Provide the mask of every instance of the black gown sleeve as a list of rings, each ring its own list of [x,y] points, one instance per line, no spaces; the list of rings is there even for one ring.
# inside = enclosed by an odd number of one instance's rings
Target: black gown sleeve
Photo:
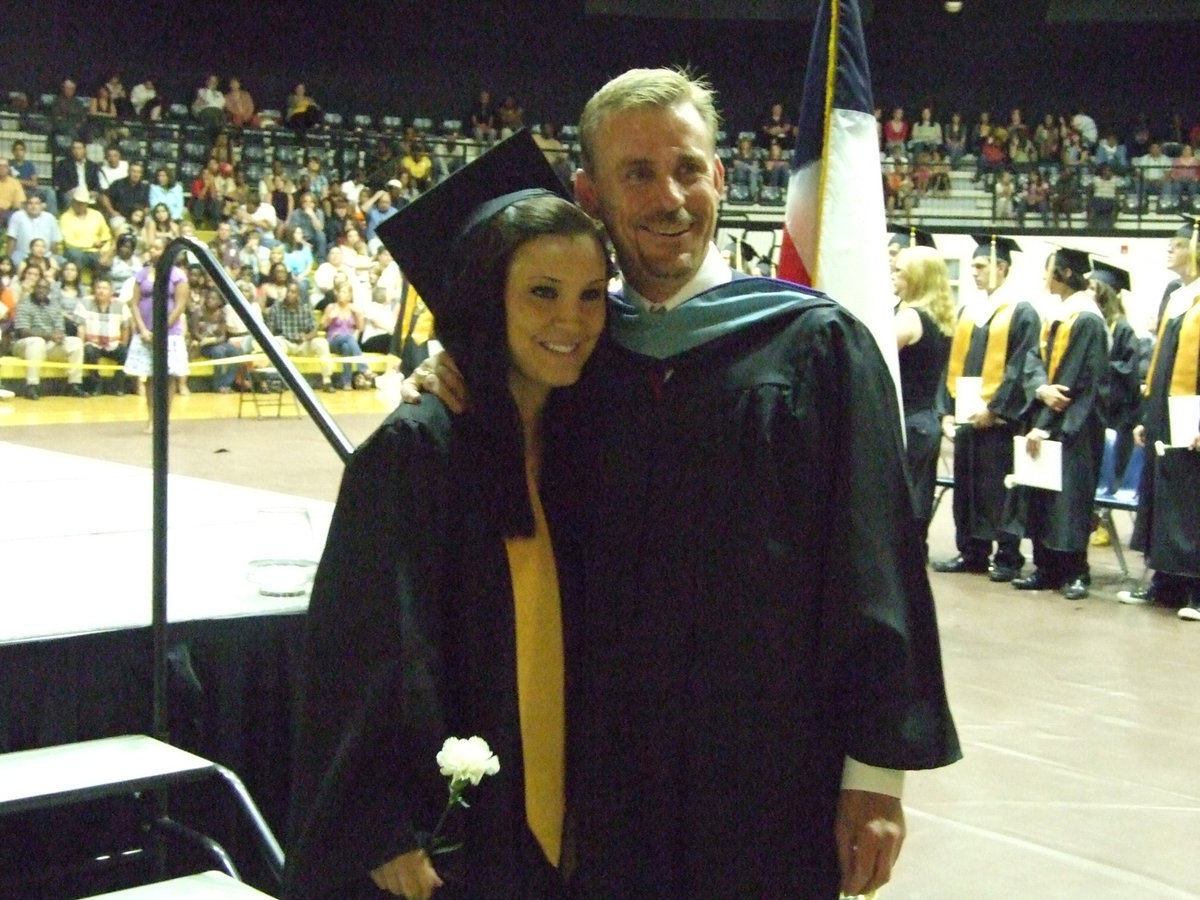
[[[1031,304],[1022,302],[1017,304],[1010,322],[1005,372],[1000,385],[988,405],[990,410],[1003,421],[1021,423],[1029,412],[1037,385],[1030,388],[1028,366],[1030,352],[1038,353],[1041,331],[1040,316]]]
[[[933,599],[925,568],[922,540],[916,525],[905,474],[900,415],[894,385],[874,338],[861,323],[840,312],[829,312],[826,328],[798,347],[802,360],[790,411],[779,425],[779,483],[782,490],[812,491],[819,475],[825,516],[814,534],[812,522],[793,522],[786,539],[822,543],[826,556],[819,591],[821,670],[828,682],[820,694],[834,698],[830,714],[836,718],[848,755],[866,764],[895,769],[935,768],[957,760],[961,755],[945,692]],[[785,507],[805,508],[802,497],[785,498]],[[798,591],[813,590],[813,585],[798,585]]]
[[[285,898],[337,897],[346,884],[363,880],[373,868],[417,846],[416,828],[435,823],[440,791],[445,793],[434,760],[442,729],[438,695],[437,610],[445,542],[446,428],[413,421],[411,407],[394,416],[355,452],[345,473],[312,594],[308,617],[302,710],[295,756]]]
[[[1055,376],[1055,382],[1066,387],[1071,401],[1065,410],[1060,414],[1041,404],[1034,418],[1034,426],[1048,432],[1053,439],[1071,438],[1078,434],[1095,411],[1099,403],[1102,380],[1108,366],[1108,338],[1106,326],[1100,316],[1084,314],[1076,318],[1070,332],[1069,344]]]
[[[1129,430],[1136,424],[1140,415],[1141,397],[1140,388],[1144,375],[1140,372],[1141,348],[1137,335],[1127,320],[1121,317],[1113,328],[1108,377],[1103,392],[1104,404],[1103,408],[1106,425],[1117,430]]]

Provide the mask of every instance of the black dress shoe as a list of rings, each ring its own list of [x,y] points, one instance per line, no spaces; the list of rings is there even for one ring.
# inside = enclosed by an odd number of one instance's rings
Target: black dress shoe
[[[1069,600],[1078,600],[1087,598],[1089,595],[1089,589],[1087,584],[1083,578],[1079,577],[1069,583],[1063,592],[1064,597]]]
[[[29,400],[36,401],[40,399],[40,395],[37,387],[33,385],[27,385],[24,390],[24,397]]]
[[[1040,570],[1036,570],[1028,576],[1016,578],[1011,582],[1013,587],[1018,590],[1027,591],[1038,591],[1052,589],[1055,587],[1045,575]]]
[[[993,582],[1000,583],[1011,582],[1020,575],[1020,568],[1007,566],[993,565],[989,571],[989,580]]]
[[[89,398],[91,395],[79,384],[73,384],[68,386],[68,394],[73,397],[82,398]]]
[[[985,573],[988,568],[986,562],[974,562],[960,555],[946,561],[935,562],[932,567],[934,571],[942,573]]]

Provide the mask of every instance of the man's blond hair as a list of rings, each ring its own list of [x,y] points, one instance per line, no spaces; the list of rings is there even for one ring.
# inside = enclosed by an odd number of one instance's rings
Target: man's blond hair
[[[637,108],[654,107],[667,108],[684,104],[694,105],[708,129],[714,151],[720,120],[714,91],[706,80],[683,69],[658,68],[654,69],[632,69],[610,80],[593,95],[584,108],[579,124],[581,159],[584,171],[594,173],[596,134],[606,118],[614,114]]]

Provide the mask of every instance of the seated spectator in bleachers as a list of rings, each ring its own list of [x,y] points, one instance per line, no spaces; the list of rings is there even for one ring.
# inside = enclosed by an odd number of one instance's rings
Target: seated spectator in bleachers
[[[67,78],[62,83],[60,91],[52,102],[50,110],[53,133],[78,136],[87,117],[88,107],[81,102],[76,94],[77,86],[74,80]]]
[[[785,157],[783,145],[778,141],[773,141],[768,148],[767,156],[763,163],[763,178],[764,186],[783,190],[787,188],[791,171],[790,161]]]
[[[191,308],[188,313],[188,330],[189,356],[213,360],[221,360],[240,355],[239,347],[229,339],[227,316],[225,310],[225,302],[221,294],[209,285],[202,289],[199,305]],[[223,394],[231,393],[237,373],[236,364],[216,364],[213,369],[212,385],[215,392]]]
[[[992,132],[994,126],[991,120],[989,111],[984,110],[979,113],[976,123],[971,128],[968,138],[968,152],[978,156],[982,148],[984,141]]]
[[[929,151],[942,148],[944,140],[942,125],[934,120],[932,107],[924,107],[921,111],[919,121],[912,126],[909,148],[914,154],[923,149]]]
[[[297,83],[287,98],[286,103],[285,122],[287,126],[302,133],[321,124],[323,117],[322,111],[318,104],[308,95],[305,83]]]
[[[386,288],[377,283],[371,290],[371,298],[360,310],[363,327],[359,339],[359,343],[364,353],[373,353],[386,354],[390,352],[400,306],[399,297],[390,297]]]
[[[266,309],[264,315],[265,322],[270,331],[278,338],[277,345],[289,356],[317,358],[323,389],[328,392],[335,391],[331,378],[333,368],[328,340],[320,334],[312,307],[302,302],[299,285],[292,283],[286,289],[283,300]]]
[[[911,213],[915,203],[915,186],[912,180],[908,164],[900,160],[893,160],[885,164],[884,185],[884,197],[887,216],[891,219],[898,211],[903,211],[906,220],[911,219]]]
[[[371,252],[362,230],[355,226],[348,226],[344,234],[342,246],[344,264],[356,273],[358,280],[365,283],[366,273],[373,265]]]
[[[356,208],[361,192],[366,189],[365,174],[362,167],[354,166],[347,175],[346,179],[340,183],[340,189],[342,196],[346,198],[349,207]]]
[[[162,118],[163,100],[158,94],[155,81],[152,77],[148,77],[133,87],[130,92],[130,101],[136,116],[147,120],[156,121]]]
[[[1145,211],[1148,197],[1152,195],[1161,197],[1166,178],[1173,161],[1162,152],[1161,144],[1155,141],[1150,144],[1147,154],[1134,158],[1133,166],[1137,174],[1138,206]]]
[[[411,183],[419,193],[431,187],[434,181],[433,162],[423,140],[416,140],[401,159],[400,164],[402,171],[407,172]]]
[[[319,207],[328,199],[331,186],[330,180],[323,170],[322,160],[316,155],[307,158],[305,165],[309,180],[308,189],[313,195]]]
[[[165,203],[159,202],[153,206],[144,224],[141,235],[141,243],[145,248],[151,246],[156,238],[162,238],[165,242],[169,242],[180,235],[179,225],[172,217],[170,210]]]
[[[183,189],[180,184],[176,181],[174,171],[165,165],[156,170],[154,183],[150,185],[148,193],[148,202],[152,209],[160,204],[165,205],[173,222],[180,222],[184,218],[185,208]]]
[[[960,112],[956,110],[952,112],[950,120],[943,128],[943,140],[949,164],[953,167],[957,165],[962,156],[966,155],[969,137],[969,132]]]
[[[55,280],[61,267],[60,257],[50,250],[45,240],[38,237],[30,241],[28,255],[18,264],[17,273],[21,278],[27,270],[33,269]],[[61,245],[57,248],[61,251]]]
[[[496,110],[496,116],[501,138],[507,138],[524,127],[524,109],[520,105],[513,94],[507,94]]]
[[[1081,108],[1071,119],[1071,127],[1080,134],[1082,144],[1090,153],[1095,147],[1099,139],[1098,127],[1094,119]]]
[[[1094,228],[1104,229],[1113,227],[1117,213],[1117,197],[1119,182],[1110,166],[1104,164],[1099,166],[1097,173],[1091,184],[1091,195],[1088,202],[1089,225]]]
[[[283,246],[285,247],[284,260],[285,266],[292,277],[303,286],[307,286],[311,279],[311,275],[314,267],[314,256],[311,244],[307,240],[303,229],[298,225],[286,231]]]
[[[114,286],[107,276],[101,275],[93,281],[91,294],[82,298],[77,302],[74,315],[78,325],[78,335],[83,343],[83,362],[88,365],[96,365],[106,360],[124,366],[131,332],[131,316],[127,305],[115,296]],[[100,394],[102,381],[99,370],[89,370],[83,381],[83,388],[93,396]],[[117,396],[124,395],[124,373],[119,367],[111,377],[112,393]]]
[[[1058,122],[1052,113],[1046,113],[1034,132],[1033,141],[1041,172],[1044,177],[1051,177],[1056,171],[1062,152],[1062,131]]]
[[[366,219],[365,236],[368,248],[373,251],[379,246],[380,242],[376,235],[376,230],[378,226],[389,219],[397,213],[399,209],[394,203],[389,184],[389,189],[381,189],[369,198],[368,202],[361,207]]]
[[[105,85],[115,106],[117,116],[123,118],[130,118],[135,114],[127,91],[123,83],[121,73],[115,72],[110,76]]]
[[[976,172],[971,182],[975,183],[984,182],[985,188],[991,186],[995,177],[1007,167],[1008,162],[1006,152],[1003,144],[999,143],[995,135],[989,133],[983,139],[976,161]]]
[[[268,259],[267,270],[261,281],[258,293],[260,301],[264,309],[268,309],[284,299],[288,285],[294,283],[299,284],[288,269],[286,262],[286,252],[283,244],[278,244],[271,248]]]
[[[249,328],[232,305],[227,303],[224,308],[226,320],[226,330],[227,338],[241,354],[253,353],[258,348]],[[240,266],[229,273],[241,297],[245,300],[251,317],[265,326],[263,311],[257,295],[256,286],[246,267]]]
[[[542,151],[547,161],[564,184],[570,184],[573,173],[567,148],[560,139],[558,126],[550,121],[545,121],[533,134],[534,141]],[[445,177],[453,170],[447,165],[438,175],[438,180]],[[452,154],[453,148],[449,148]]]
[[[930,171],[929,190],[935,197],[948,197],[951,189],[950,175],[951,169],[950,157],[944,152],[934,150],[932,156],[929,167]]]
[[[330,245],[326,261],[318,265],[313,275],[313,288],[310,298],[311,304],[319,311],[332,301],[334,288],[340,277],[353,284],[359,281],[358,271],[345,264],[344,250],[339,244]]]
[[[263,246],[259,232],[252,230],[244,235],[241,240],[242,248],[239,255],[244,277],[248,278],[256,287],[262,283],[264,268],[269,266],[270,249]]]
[[[495,108],[492,103],[491,96],[487,90],[481,90],[476,105],[464,116],[469,132],[476,141],[487,144],[494,142],[497,136],[498,122]]]
[[[223,195],[217,180],[220,165],[217,160],[210,158],[191,185],[191,196],[190,209],[193,222],[201,229],[213,229],[221,219],[224,202]]]
[[[17,300],[16,295],[17,284],[14,264],[11,259],[6,256],[0,256],[0,354],[6,353],[8,343],[8,337]]]
[[[80,301],[89,295],[89,290],[83,283],[80,268],[74,261],[67,260],[60,269],[57,277],[52,284],[52,295],[59,301],[67,320],[67,334],[72,335],[77,334],[77,321],[75,315],[75,311]]]
[[[126,178],[128,174],[129,164],[123,159],[119,146],[111,145],[104,150],[105,155],[104,162],[100,165],[98,177],[100,191],[107,191],[114,182]]]
[[[901,153],[906,151],[911,127],[904,117],[904,110],[900,107],[895,107],[892,112],[891,116],[883,125],[884,152],[893,156],[898,149]]]
[[[1086,166],[1090,160],[1090,152],[1085,144],[1081,134],[1072,127],[1066,133],[1060,158],[1060,164],[1064,170],[1074,170]]]
[[[36,165],[27,158],[27,147],[24,141],[20,139],[13,141],[11,148],[10,171],[19,180],[27,195],[38,194],[42,199],[46,210],[53,216],[57,217],[58,210],[56,193],[52,186],[48,188],[40,185]]]
[[[1043,227],[1048,228],[1050,224],[1050,186],[1039,170],[1035,170],[1028,175],[1023,188],[1015,201],[1015,208],[1019,225],[1024,228],[1027,214],[1035,211],[1041,215]]]
[[[351,208],[351,203],[339,188],[330,200],[330,213],[325,218],[324,230],[325,234],[326,253],[340,241],[347,225],[355,223]]]
[[[191,113],[193,118],[204,127],[211,135],[215,135],[225,124],[225,97],[219,89],[219,78],[214,74],[209,74],[202,85],[197,89],[195,97],[191,105]]]
[[[9,163],[6,159],[0,159],[0,228],[6,229],[10,218],[15,212],[22,210],[27,198],[24,188],[19,180],[11,174]]]
[[[1064,167],[1051,187],[1050,198],[1050,207],[1053,226],[1057,229],[1063,220],[1068,228],[1072,226],[1072,216],[1083,209],[1082,198],[1083,192],[1080,173],[1077,167]]]
[[[362,349],[358,342],[358,334],[362,332],[364,323],[363,316],[354,305],[354,290],[350,284],[343,282],[334,287],[334,302],[326,305],[322,313],[321,325],[331,352],[339,356],[350,357],[361,357]],[[363,362],[354,363],[345,362],[341,380],[334,379],[343,391],[374,386],[367,367]]]
[[[1015,185],[1011,171],[1002,171],[994,184],[994,218],[998,220],[1008,220],[1014,218],[1014,203]]]
[[[124,232],[117,237],[115,253],[108,270],[107,276],[114,293],[119,296],[125,286],[141,269],[144,263],[140,256],[136,253],[138,240],[137,236],[131,232]]]
[[[1008,139],[1011,140],[1014,135],[1020,135],[1027,139],[1031,139],[1032,131],[1028,124],[1023,120],[1023,111],[1019,108],[1013,108],[1010,112],[1009,121],[1007,125]]]
[[[276,228],[276,237],[279,237],[279,223],[286,222],[294,210],[296,189],[294,182],[285,174],[277,174],[269,177],[270,189],[269,195],[271,205],[275,213],[277,223]]]
[[[1128,150],[1128,155],[1131,161],[1148,153],[1153,139],[1147,114],[1139,113],[1127,136],[1126,142]]]
[[[209,244],[209,248],[222,266],[227,269],[234,269],[241,266],[241,245],[234,234],[232,224],[228,221],[223,221],[218,222],[213,240]]]
[[[731,201],[752,203],[757,202],[761,189],[762,173],[758,153],[751,136],[745,135],[739,138],[736,149],[727,167],[728,195]]]
[[[1030,138],[1023,131],[1010,132],[1007,147],[1008,164],[1011,170],[1018,173],[1025,173],[1030,171],[1037,159],[1036,150]]]
[[[70,206],[59,218],[59,226],[62,234],[65,260],[76,262],[80,269],[95,274],[107,268],[111,260],[115,247],[110,228],[103,214],[93,206],[90,192],[84,188],[76,188],[70,198]]]
[[[310,191],[303,191],[298,196],[296,208],[284,224],[285,233],[290,232],[296,228],[301,228],[305,239],[311,246],[314,259],[317,263],[324,261],[327,252],[328,244],[325,230],[326,226],[326,217],[317,204],[316,196]]]
[[[117,106],[106,83],[97,88],[89,103],[88,110],[88,115],[92,117],[117,118]]]
[[[1124,175],[1129,169],[1129,160],[1125,145],[1120,143],[1114,131],[1109,131],[1098,145],[1095,152],[1094,159],[1097,166],[1108,165],[1116,175]]]
[[[86,158],[86,145],[82,139],[74,139],[71,144],[69,154],[58,160],[53,169],[53,184],[56,191],[58,210],[64,210],[70,203],[70,194],[81,186],[91,192],[98,192],[100,188],[98,165]]]
[[[250,93],[243,88],[238,77],[229,77],[229,89],[224,96],[224,104],[225,114],[229,122],[237,128],[256,125],[257,121],[254,100]]]
[[[66,335],[66,316],[59,302],[52,297],[51,281],[43,275],[37,279],[29,296],[23,296],[17,304],[13,329],[15,340],[13,350],[15,355],[26,360],[24,397],[31,400],[39,399],[40,377],[40,364],[46,360],[69,363],[67,374],[70,395],[78,397],[88,397],[82,386],[83,343],[79,337]]]
[[[135,161],[128,164],[127,174],[123,177],[115,180],[99,195],[98,204],[110,222],[110,227],[116,228],[121,222],[129,223],[136,209],[148,210],[150,206],[149,195],[150,187],[149,182],[144,179],[144,166],[139,162]]]
[[[1163,185],[1161,203],[1167,210],[1191,209],[1196,195],[1197,182],[1200,178],[1200,159],[1196,158],[1192,145],[1183,144],[1180,155],[1172,161],[1171,167],[1166,174]]]
[[[275,231],[279,223],[275,207],[257,192],[250,191],[245,206],[240,206],[235,214],[235,218],[241,229],[242,239],[245,240],[251,231],[257,232],[262,245],[271,248],[276,242]]]
[[[25,200],[24,209],[19,209],[8,218],[7,237],[5,247],[5,256],[12,258],[12,262],[19,265],[28,256],[31,242],[41,238],[43,249],[55,253],[62,253],[62,233],[59,227],[59,221],[43,208],[41,194],[31,193]]]
[[[768,113],[758,126],[757,139],[760,147],[769,150],[772,141],[778,141],[784,150],[791,150],[794,145],[796,129],[784,112],[784,106],[780,103],[773,103]]]
[[[398,265],[386,247],[381,247],[374,260],[373,266],[369,273],[368,281],[371,288],[382,287],[386,292],[389,301],[402,299],[404,291],[405,281]],[[356,295],[356,302],[360,302],[360,297]]]

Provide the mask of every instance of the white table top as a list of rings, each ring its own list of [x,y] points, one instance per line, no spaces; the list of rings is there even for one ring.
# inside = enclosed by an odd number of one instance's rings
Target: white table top
[[[111,900],[220,900],[220,898],[253,900],[269,896],[220,872],[212,871],[168,881],[96,896],[93,900],[104,898]]]

